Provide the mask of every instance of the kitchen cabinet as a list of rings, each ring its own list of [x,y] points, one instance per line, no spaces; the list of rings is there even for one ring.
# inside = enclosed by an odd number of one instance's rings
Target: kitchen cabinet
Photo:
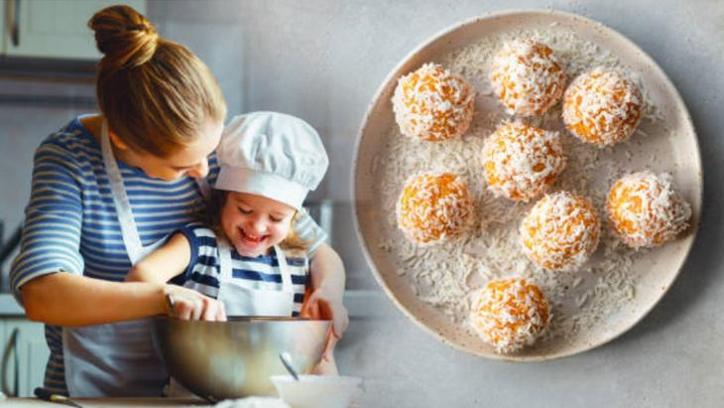
[[[45,341],[43,324],[20,318],[8,318],[0,321],[0,338],[2,346],[2,357],[0,369],[0,382],[3,392],[8,395],[26,397],[32,396],[35,387],[42,385],[46,366],[49,356],[49,351]]]
[[[92,31],[87,26],[87,22],[94,13],[104,7],[120,3],[116,0],[3,0],[2,7],[3,21],[0,26],[3,30],[1,53],[7,56],[58,59],[94,60],[100,58]],[[125,0],[124,3],[144,14],[146,13],[146,0]]]

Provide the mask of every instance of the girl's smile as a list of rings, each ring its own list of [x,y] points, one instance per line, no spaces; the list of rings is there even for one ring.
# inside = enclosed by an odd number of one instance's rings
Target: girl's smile
[[[267,239],[270,235],[255,235],[247,234],[241,226],[238,229],[240,236],[240,243],[245,246],[251,251],[254,251],[258,247],[264,244]]]
[[[267,254],[270,248],[284,240],[289,232],[291,221],[295,213],[295,209],[287,205],[265,197],[246,193],[228,192],[221,214],[221,224],[227,238],[239,254],[243,256],[254,257]]]

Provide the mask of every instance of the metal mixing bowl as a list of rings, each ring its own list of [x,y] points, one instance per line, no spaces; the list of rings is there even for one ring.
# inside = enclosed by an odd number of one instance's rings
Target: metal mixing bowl
[[[331,321],[273,317],[230,317],[228,322],[189,321],[163,317],[155,319],[155,334],[169,374],[185,387],[199,396],[213,401],[230,398],[241,398],[254,395],[275,395],[275,390],[269,376],[287,373],[279,358],[279,352],[288,352],[296,369],[301,373],[307,372],[320,360]]]

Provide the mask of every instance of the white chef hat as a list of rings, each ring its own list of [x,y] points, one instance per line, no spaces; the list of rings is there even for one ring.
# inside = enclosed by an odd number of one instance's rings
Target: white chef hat
[[[318,133],[306,122],[293,116],[274,112],[255,112],[234,117],[224,131],[217,149],[220,171],[214,188],[222,190],[248,193],[266,197],[286,204],[296,209],[301,209],[302,203],[309,191],[316,189],[325,175],[329,163],[327,155]]]

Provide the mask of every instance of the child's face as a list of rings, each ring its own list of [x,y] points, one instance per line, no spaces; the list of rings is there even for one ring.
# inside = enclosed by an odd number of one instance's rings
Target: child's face
[[[284,240],[288,233],[295,212],[294,208],[280,202],[260,196],[246,193],[228,192],[221,216],[221,222],[223,230],[232,245],[240,255],[252,257],[267,254],[270,248]]]

